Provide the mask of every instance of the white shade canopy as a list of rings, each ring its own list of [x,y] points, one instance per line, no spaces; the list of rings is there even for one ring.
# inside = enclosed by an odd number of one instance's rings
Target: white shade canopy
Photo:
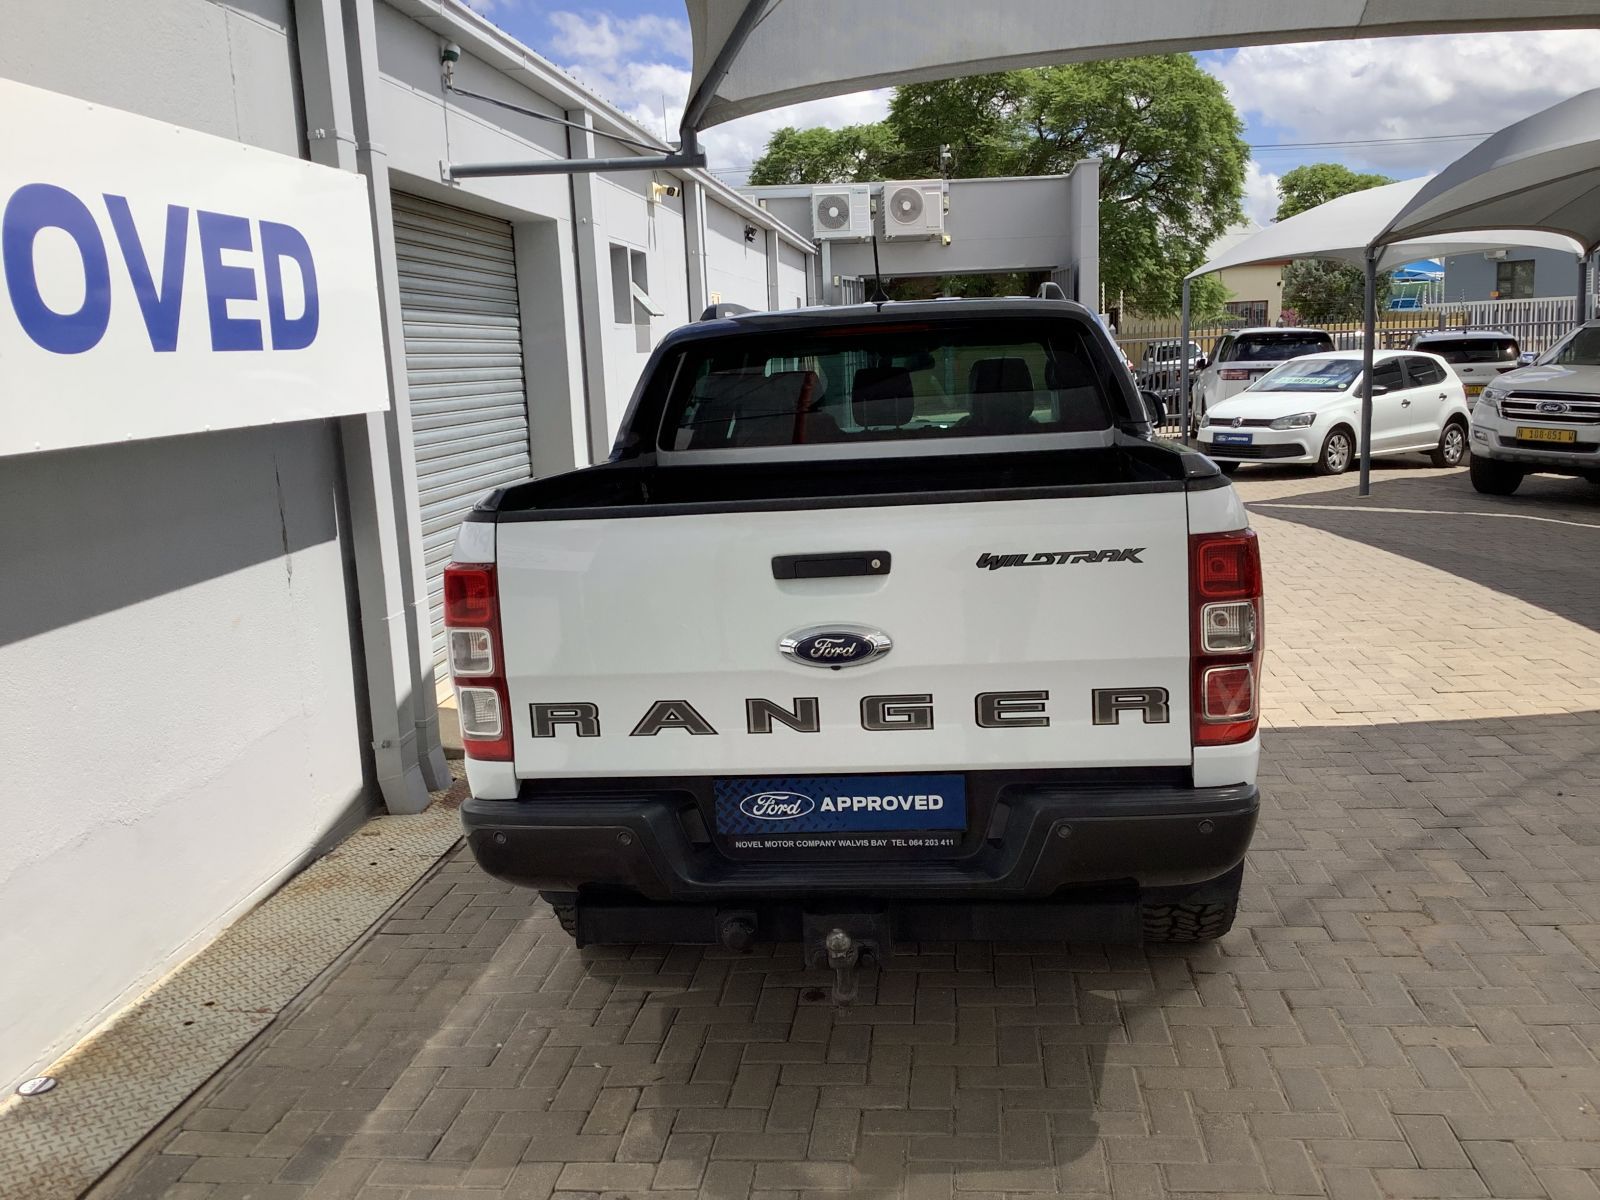
[[[1504,128],[1445,168],[1413,194],[1379,233],[1383,239],[1429,237],[1476,228],[1487,224],[1536,229],[1569,235],[1588,251],[1600,244],[1600,89],[1587,91]],[[1529,235],[1523,234],[1517,240],[1527,245]]]
[[[999,0],[988,6],[957,0],[685,0],[695,48],[686,129],[698,129],[782,105],[874,88],[1056,63],[1259,44],[1410,34],[1594,26],[1600,23],[1600,0],[1183,0]]]
[[[1382,236],[1396,216],[1431,180],[1421,177],[1347,194],[1267,227],[1231,245],[1188,276],[1192,278],[1229,268],[1301,259],[1327,259],[1361,266],[1367,247]],[[1388,270],[1422,258],[1487,251],[1512,246],[1528,246],[1579,255],[1584,248],[1573,239],[1559,234],[1523,229],[1481,229],[1469,225],[1462,230],[1383,245],[1377,259],[1378,270]]]

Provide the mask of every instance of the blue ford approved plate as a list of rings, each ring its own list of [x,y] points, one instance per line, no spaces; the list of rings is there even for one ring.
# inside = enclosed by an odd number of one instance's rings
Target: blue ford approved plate
[[[1253,435],[1248,433],[1214,432],[1211,437],[1214,445],[1251,445],[1253,441]]]
[[[801,845],[827,844],[835,834],[840,845],[863,844],[848,835],[889,831],[960,831],[966,828],[965,778],[958,774],[795,777],[718,778],[714,782],[716,832],[764,846],[802,834]]]

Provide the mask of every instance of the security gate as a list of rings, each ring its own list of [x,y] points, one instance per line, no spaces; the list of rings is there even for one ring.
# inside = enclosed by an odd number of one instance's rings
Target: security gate
[[[461,518],[481,494],[497,485],[529,478],[531,463],[512,232],[510,223],[406,194],[393,193],[393,210],[423,544],[436,664],[443,664],[442,577]]]

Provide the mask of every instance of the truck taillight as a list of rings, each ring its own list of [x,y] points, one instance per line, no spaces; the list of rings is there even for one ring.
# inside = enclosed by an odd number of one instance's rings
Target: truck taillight
[[[449,563],[444,573],[444,619],[449,666],[456,692],[464,752],[470,758],[494,761],[511,761],[512,742],[498,613],[495,566],[491,564]]]
[[[1190,570],[1193,737],[1195,746],[1229,745],[1249,740],[1258,729],[1258,681],[1263,640],[1262,613],[1262,584],[1258,543],[1255,533],[1248,529],[1225,533],[1195,534],[1190,537]]]

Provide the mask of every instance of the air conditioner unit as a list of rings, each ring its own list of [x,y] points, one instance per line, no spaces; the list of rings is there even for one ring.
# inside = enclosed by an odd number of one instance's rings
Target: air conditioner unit
[[[811,198],[814,237],[819,240],[863,240],[871,236],[871,188],[865,185],[838,185],[814,189]]]
[[[1509,255],[1509,249],[1502,248],[1483,252],[1485,259],[1491,261],[1499,261],[1506,260]]]
[[[880,208],[883,215],[883,232],[886,239],[905,238],[929,239],[941,237],[945,233],[946,197],[945,182],[941,179],[912,181],[891,181],[883,184]]]

